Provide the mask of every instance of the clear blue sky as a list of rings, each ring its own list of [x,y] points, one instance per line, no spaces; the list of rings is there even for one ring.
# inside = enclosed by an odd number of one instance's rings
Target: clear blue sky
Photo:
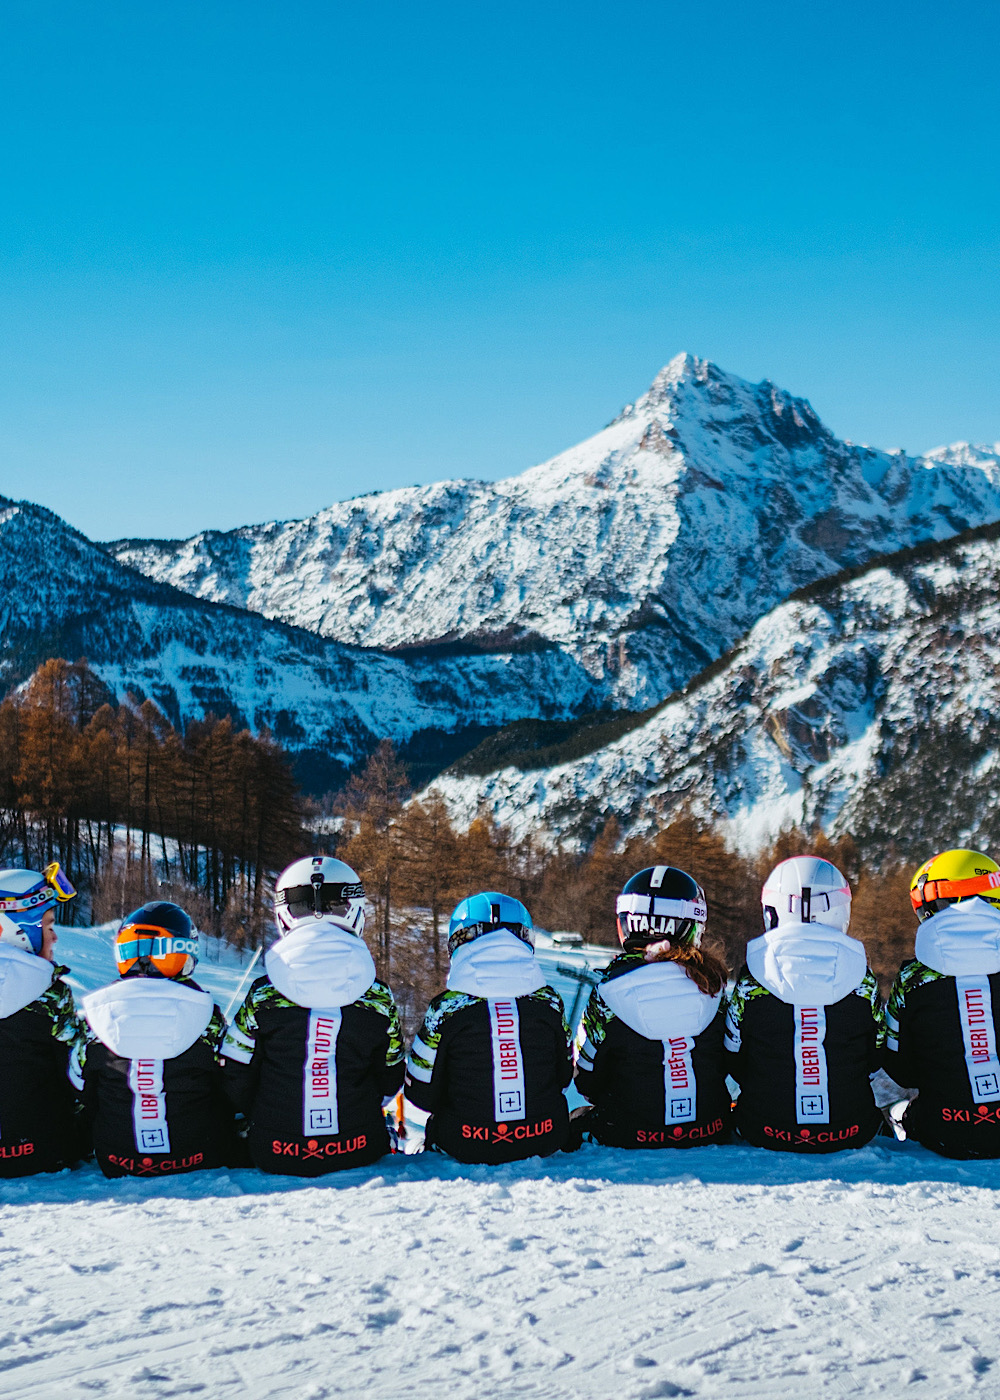
[[[958,438],[1000,439],[1000,191],[998,187],[1000,8],[996,0],[780,3],[505,0],[505,4],[172,1],[167,5],[6,1],[0,21],[1,196],[0,493],[43,501],[93,536],[173,535],[308,512],[356,492],[462,475],[494,477],[522,470],[597,430],[682,348],[806,396],[840,435],[915,451]]]

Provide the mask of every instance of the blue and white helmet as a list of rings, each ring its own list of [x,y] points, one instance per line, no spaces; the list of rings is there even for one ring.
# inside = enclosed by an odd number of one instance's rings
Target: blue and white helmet
[[[510,932],[530,947],[534,947],[534,933],[530,914],[519,900],[498,892],[482,892],[463,899],[452,913],[449,926],[448,946],[450,954],[465,944],[487,933],[504,930]]]
[[[37,954],[41,953],[43,945],[43,919],[46,912],[58,903],[73,898],[76,892],[56,864],[52,864],[42,873],[25,869],[7,869],[0,871],[0,942]]]

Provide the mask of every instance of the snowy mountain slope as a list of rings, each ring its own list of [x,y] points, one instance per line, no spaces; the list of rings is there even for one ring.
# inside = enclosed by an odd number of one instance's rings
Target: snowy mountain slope
[[[387,1159],[375,1168],[338,1173],[317,1184],[241,1171],[219,1171],[166,1180],[103,1181],[95,1167],[0,1184],[6,1317],[0,1347],[4,1400],[44,1400],[75,1395],[303,1400],[447,1396],[452,1400],[653,1400],[686,1395],[708,1400],[812,1400],[816,1397],[912,1396],[917,1400],[996,1395],[998,1279],[996,1163],[955,1163],[910,1146],[881,1141],[862,1150],[811,1161],[737,1145],[639,1154],[587,1146],[577,1154],[494,1168],[464,1168],[432,1154]]]
[[[613,813],[628,831],[650,831],[686,807],[703,816],[729,824],[739,844],[752,848],[791,822],[853,832],[871,854],[884,851],[891,842],[910,852],[968,843],[989,848],[1000,843],[1000,665],[1000,526],[986,526],[956,541],[919,547],[837,580],[814,584],[761,619],[730,656],[624,736],[571,760],[533,767],[532,756],[479,776],[475,751],[435,781],[459,819],[483,805],[515,830],[584,842]]]
[[[292,751],[320,753],[326,765],[353,765],[384,736],[401,743],[425,732],[449,734],[469,726],[494,726],[547,705],[553,713],[571,714],[593,698],[588,676],[571,657],[551,648],[509,656],[482,655],[466,659],[406,657],[355,648],[231,607],[201,600],[149,579],[112,558],[49,511],[0,499],[0,690],[23,680],[49,656],[84,657],[120,697],[128,690],[152,697],[176,724],[212,710],[258,729],[266,724]]]
[[[227,601],[347,642],[391,648],[444,642],[497,649],[546,641],[565,649],[585,666],[609,703],[639,708],[661,700],[735,642],[757,619],[799,586],[874,556],[1000,517],[1000,455],[960,444],[920,459],[837,441],[807,404],[766,382],[754,386],[690,355],[680,355],[660,372],[649,391],[600,434],[538,467],[501,482],[454,481],[354,498],[303,520],[201,534],[188,541],[119,541],[107,547],[117,558],[200,597]]]

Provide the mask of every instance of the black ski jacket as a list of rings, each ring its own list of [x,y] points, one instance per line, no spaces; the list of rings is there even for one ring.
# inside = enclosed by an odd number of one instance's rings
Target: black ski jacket
[[[80,1064],[87,1037],[75,1010],[71,990],[62,977],[69,969],[51,963],[27,951],[0,944],[0,1178],[18,1177],[71,1165],[86,1153],[86,1143],[79,1111]]]
[[[98,1163],[106,1177],[134,1176],[159,1177],[230,1165],[234,1150],[233,1111],[225,1094],[217,1053],[225,1022],[210,996],[191,979],[166,979],[133,974],[84,998],[82,1005],[92,1031],[84,1065],[83,1105]]]
[[[727,1085],[723,1044],[725,1012],[721,994],[712,997],[701,992],[677,962],[646,963],[638,952],[618,956],[603,972],[601,984],[592,992],[577,1042],[576,1088],[594,1104],[594,1112],[586,1117],[586,1132],[604,1145],[631,1148],[685,1147],[723,1141],[728,1134],[731,1100]]]
[[[879,1067],[885,1022],[875,977],[867,967],[863,945],[827,926],[794,924],[776,929],[748,944],[748,959],[728,1000],[726,1036],[730,1075],[740,1084],[734,1119],[740,1135],[754,1145],[779,1150],[816,1154],[863,1146],[876,1134],[883,1122],[871,1090],[870,1075]]]
[[[566,1143],[569,1113],[564,1091],[572,1076],[569,1036],[559,995],[544,983],[531,950],[508,932],[489,933],[458,949],[453,959],[448,989],[431,1002],[406,1064],[406,1097],[430,1114],[426,1132],[427,1145],[443,1150],[462,1162],[494,1164],[554,1153]],[[479,986],[488,996],[461,989]]]
[[[223,1048],[227,1089],[234,1107],[249,1119],[248,1143],[254,1164],[262,1171],[307,1177],[370,1164],[391,1150],[382,1103],[398,1093],[403,1081],[404,1049],[398,1013],[389,987],[375,980],[375,966],[362,940],[325,920],[309,920],[277,943],[267,956],[268,973],[254,983],[227,1034]]]
[[[979,898],[943,909],[920,926],[916,936],[917,958],[905,964],[895,979],[888,1005],[884,1068],[897,1084],[919,1092],[902,1120],[908,1135],[943,1156],[966,1159],[1000,1157],[1000,1065],[997,1058],[997,1026],[1000,1021],[1000,912]]]

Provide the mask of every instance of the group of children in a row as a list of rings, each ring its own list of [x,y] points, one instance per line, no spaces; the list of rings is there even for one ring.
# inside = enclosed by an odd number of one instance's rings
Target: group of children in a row
[[[431,1002],[407,1060],[397,1010],[363,940],[365,892],[354,870],[331,857],[306,857],[287,868],[275,886],[275,917],[280,935],[230,1025],[192,977],[198,945],[189,917],[171,902],[147,903],[124,920],[113,942],[119,981],[82,997],[80,1014],[53,956],[55,907],[75,893],[60,869],[0,871],[0,1177],[70,1166],[93,1152],[106,1176],[153,1176],[250,1163],[267,1172],[311,1176],[370,1163],[391,1150],[393,1121],[384,1112],[404,1084],[407,1099],[429,1114],[424,1144],[468,1163],[496,1163],[576,1148],[585,1137],[612,1147],[650,1149],[721,1143],[734,1133],[756,1146],[814,1154],[862,1146],[887,1125],[950,1157],[1000,1157],[1000,1071],[993,1000],[1000,992],[1000,867],[988,857],[963,849],[935,856],[915,874],[910,895],[918,921],[914,959],[901,968],[885,1010],[862,944],[848,935],[852,892],[840,872],[826,860],[804,855],[780,863],[762,888],[764,933],[748,944],[746,963],[727,992],[728,968],[702,940],[708,919],[704,893],[691,876],[671,866],[652,866],[633,875],[616,901],[620,953],[604,970],[591,995],[574,1052],[561,1003],[535,957],[531,916],[518,900],[493,891],[466,897],[450,918],[448,987]],[[573,1077],[590,1107],[569,1113],[565,1092]]]

